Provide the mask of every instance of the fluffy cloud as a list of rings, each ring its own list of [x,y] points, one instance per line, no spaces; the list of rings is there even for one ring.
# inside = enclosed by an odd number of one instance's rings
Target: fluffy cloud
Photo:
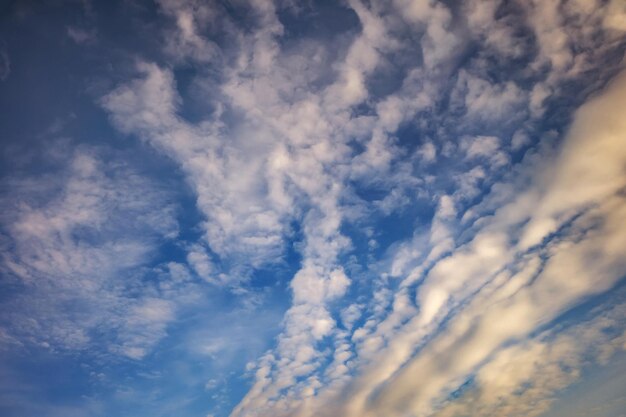
[[[417,248],[397,253],[407,260],[396,260],[393,275],[406,277],[398,292],[390,297],[381,291],[372,295],[372,307],[362,326],[352,330],[352,336],[333,326],[333,319],[317,310],[305,310],[322,327],[290,324],[300,305],[287,314],[285,335],[279,339],[278,355],[291,358],[283,361],[270,354],[260,362],[255,385],[233,414],[238,416],[274,414],[289,415],[430,415],[440,408],[444,398],[493,359],[504,345],[520,341],[589,295],[604,292],[619,280],[625,271],[616,248],[622,244],[625,232],[619,226],[622,200],[618,193],[624,183],[622,146],[624,127],[614,122],[623,101],[624,81],[617,81],[602,98],[588,103],[578,112],[563,148],[554,160],[546,154],[543,173],[532,175],[531,185],[517,195],[497,192],[507,188],[504,183],[485,199],[499,201],[502,206],[491,215],[474,221],[468,243],[458,243],[457,211],[482,192],[473,178],[487,180],[487,173],[510,162],[499,138],[492,136],[469,137],[459,145],[464,152],[464,162],[475,166],[457,177],[464,186],[452,197],[443,197],[431,230],[430,247],[418,234],[410,245],[424,245],[425,253]],[[535,109],[543,106],[543,98],[528,99],[530,91],[522,91],[514,82],[494,83],[461,70],[454,94],[459,97],[463,115],[479,123],[522,117],[538,117]],[[556,34],[542,45],[542,52],[552,64],[551,84],[568,68],[572,53]],[[399,94],[386,98],[379,108],[380,123],[393,128],[412,113]],[[301,270],[293,281],[295,303],[306,293],[311,300],[323,300],[324,285],[301,279]],[[370,15],[356,5],[366,39],[369,30],[382,32]],[[441,42],[443,50],[452,50],[454,42],[435,36],[435,28],[425,37],[426,44]],[[349,105],[363,98],[363,83],[359,75],[349,91],[362,91],[342,102]],[[333,339],[334,347],[330,351],[310,349],[321,335]],[[436,12],[425,6],[425,10],[405,10],[405,18],[417,23],[420,16]],[[547,398],[566,382],[548,384],[538,397]],[[331,360],[327,374],[315,373],[321,360]],[[539,33],[551,25],[537,18],[532,22]],[[514,209],[522,204],[535,208],[522,214]],[[587,262],[592,253],[603,253],[603,258]],[[413,305],[408,288],[415,288],[417,296]],[[348,372],[355,378],[334,379]],[[361,38],[356,38],[352,47],[360,48]],[[380,137],[373,133],[369,148]],[[407,272],[407,263],[420,265]],[[348,310],[346,312],[347,328],[351,327]],[[373,54],[368,68],[375,69]],[[540,19],[551,19],[549,12]],[[378,312],[373,306],[381,302]],[[502,197],[510,200],[502,205]]]

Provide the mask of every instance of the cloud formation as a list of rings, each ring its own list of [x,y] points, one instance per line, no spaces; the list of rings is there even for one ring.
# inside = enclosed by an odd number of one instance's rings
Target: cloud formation
[[[60,351],[93,350],[112,332],[116,335],[104,343],[102,353],[118,353],[133,358],[143,357],[151,346],[164,336],[164,326],[173,319],[174,304],[166,292],[132,276],[135,269],[147,263],[157,248],[158,239],[176,237],[178,230],[173,206],[158,188],[126,166],[105,167],[102,157],[94,150],[82,149],[75,152],[50,155],[56,164],[67,164],[67,168],[59,168],[54,176],[15,176],[4,183],[17,199],[2,201],[3,207],[8,208],[2,216],[3,273],[13,278],[12,301],[3,304],[3,331],[15,341],[20,340]]]
[[[545,112],[545,100],[567,80],[573,80],[592,66],[594,37],[619,40],[614,23],[595,28],[579,19],[605,23],[615,6],[573,2],[560,10],[555,1],[513,6],[496,2],[468,3],[465,25],[452,25],[452,11],[440,3],[395,2],[368,7],[356,1],[349,4],[359,18],[360,27],[329,74],[313,58],[302,68],[302,55],[279,42],[284,30],[273,3],[260,1],[252,6],[259,25],[249,33],[240,32],[239,51],[232,65],[223,68],[223,83],[213,97],[215,110],[208,121],[193,126],[178,116],[180,101],[172,72],[152,64],[140,64],[142,77],[107,94],[102,102],[122,131],[138,134],[182,164],[197,194],[199,206],[206,217],[206,243],[218,257],[243,255],[253,268],[281,256],[293,221],[302,224],[301,268],[292,279],[293,304],[286,314],[276,348],[261,358],[256,367],[254,384],[232,416],[261,415],[431,415],[444,398],[474,374],[478,381],[507,343],[523,343],[530,334],[588,296],[609,290],[625,273],[620,249],[624,243],[621,190],[624,186],[624,125],[618,120],[626,89],[622,78],[578,111],[563,146],[554,157],[531,152],[517,170],[539,169],[540,174],[527,172],[523,190],[510,178],[494,182],[511,163],[509,153],[524,146],[528,133],[513,128],[538,118]],[[378,204],[388,214],[403,205],[401,195],[411,189],[440,201],[427,242],[419,235],[390,255],[399,284],[380,282],[388,288],[375,289],[363,325],[352,327],[360,313],[357,304],[345,305],[340,326],[329,305],[345,294],[351,281],[338,262],[351,249],[351,239],[342,232],[342,224],[367,222],[362,213],[376,208],[355,194],[383,187],[393,191]],[[406,160],[394,132],[421,112],[442,120],[445,131],[434,133],[436,142],[425,142],[415,162]],[[512,79],[490,80],[485,66],[490,59],[527,57],[531,46],[511,20],[520,12],[537,41],[525,72],[514,69]],[[421,58],[403,69],[406,75],[399,89],[383,96],[370,93],[372,75],[385,76],[385,63],[412,49]],[[205,48],[185,19],[192,5],[167,3],[165,10],[177,19],[180,38],[197,48],[187,53],[190,60]],[[430,180],[410,172],[442,158],[454,161],[461,170]],[[459,51],[470,47],[468,36],[484,48],[479,55],[457,71]],[[449,87],[450,112],[437,115],[431,113]],[[319,41],[314,38],[298,45],[311,57],[318,57]],[[455,141],[454,121],[474,134]],[[492,190],[471,210],[471,202],[491,186]],[[529,88],[521,86],[528,77],[542,77]],[[515,133],[512,147],[498,136]],[[420,36],[418,45],[408,43],[407,33]],[[360,105],[371,109],[360,116],[354,109]],[[481,124],[496,135],[478,134]],[[453,77],[449,85],[441,74]],[[576,52],[571,45],[585,45]]]
[[[86,146],[62,154],[53,175],[32,173],[6,175],[1,223],[2,271],[15,287],[15,297],[3,305],[0,340],[5,345],[36,345],[63,352],[97,351],[100,356],[125,358],[142,364],[166,340],[195,355],[247,366],[204,377],[200,389],[219,397],[209,415],[239,417],[321,417],[516,416],[545,414],[561,391],[578,380],[587,368],[603,366],[625,348],[623,281],[626,274],[626,123],[622,114],[626,104],[626,10],[618,0],[465,1],[458,4],[435,1],[347,1],[338,5],[265,0],[229,3],[188,0],[159,0],[154,14],[160,21],[150,48],[123,60],[110,82],[98,84],[96,103],[119,134],[147,155],[154,150],[167,171],[151,176],[96,147]],[[262,316],[273,301],[284,314],[272,341],[244,340],[252,326],[228,327],[236,312],[242,317]],[[196,339],[181,331],[173,341],[166,336],[196,320],[201,303],[225,308],[213,314],[226,320],[228,329],[214,329],[214,317]],[[160,183],[174,168],[193,196],[183,209],[176,193]],[[106,41],[106,31],[87,32],[66,25],[65,36],[94,48]],[[223,382],[234,375],[246,377],[250,386],[226,400]],[[265,351],[257,357],[232,361],[226,352],[247,343]]]

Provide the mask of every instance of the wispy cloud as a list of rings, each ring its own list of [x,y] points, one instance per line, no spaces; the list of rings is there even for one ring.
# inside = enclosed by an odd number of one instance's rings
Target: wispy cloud
[[[69,26],[67,28],[67,36],[73,41],[78,44],[86,44],[95,42],[97,38],[97,32],[93,29],[84,29],[79,27]]]
[[[217,405],[210,415],[328,417],[507,415],[538,415],[589,366],[603,364],[624,347],[623,289],[610,294],[625,279],[626,215],[626,124],[622,115],[626,100],[624,9],[618,0],[467,1],[462,3],[352,0],[333,6],[331,18],[323,5],[261,0],[234,3],[161,0],[157,2],[160,26],[152,48],[115,76],[115,84],[97,99],[115,129],[175,164],[191,191],[200,220],[182,240],[171,193],[126,164],[85,146],[63,155],[66,167],[50,175],[13,175],[7,178],[2,217],[2,272],[11,278],[16,296],[4,306],[0,340],[4,345],[34,344],[56,350],[81,351],[89,347],[138,361],[146,358],[174,324],[205,322],[207,328],[181,331],[173,345],[187,355],[219,362],[198,386],[203,393],[211,392]],[[227,306],[206,320],[185,316],[186,323],[176,323],[182,311],[211,291]],[[225,381],[237,374],[249,377],[250,388],[226,400]],[[90,41],[92,35],[67,26],[67,36],[79,43]],[[265,311],[266,301],[283,297],[289,292],[288,304]],[[273,331],[255,329],[249,322],[280,330],[269,349],[264,348]],[[242,369],[241,357],[266,350]],[[177,248],[169,253],[158,252],[165,241]],[[605,297],[594,309],[587,302],[593,297]],[[289,269],[289,282],[275,278]]]
[[[3,273],[13,278],[13,300],[3,306],[3,330],[17,339],[55,350],[94,350],[104,334],[114,332],[118,335],[105,343],[103,353],[117,351],[129,357],[142,357],[164,334],[164,326],[173,319],[173,307],[170,300],[161,299],[159,290],[132,277],[135,270],[150,261],[161,239],[176,237],[177,230],[174,207],[163,192],[126,166],[106,167],[96,151],[87,148],[56,157],[67,158],[67,169],[60,169],[51,176],[15,176],[4,181],[11,197],[2,198],[3,253],[2,264]],[[136,285],[143,289],[138,294]]]

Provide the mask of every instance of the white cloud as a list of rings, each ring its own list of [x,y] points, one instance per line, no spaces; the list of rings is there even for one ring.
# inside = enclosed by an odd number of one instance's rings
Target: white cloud
[[[209,5],[194,1],[159,0],[158,2],[163,12],[172,17],[175,22],[175,29],[167,32],[165,36],[166,42],[165,51],[177,60],[183,61],[191,59],[197,62],[207,63],[219,57],[219,48],[212,42],[201,36],[200,33],[207,30],[207,26],[217,25],[216,13],[214,9],[217,5],[209,1]]]
[[[544,411],[556,393],[575,380],[587,364],[605,361],[623,345],[623,336],[606,332],[623,321],[623,306],[593,312],[580,324],[566,328],[561,315],[594,295],[604,294],[624,277],[626,127],[620,110],[626,107],[626,80],[622,77],[580,109],[566,135],[558,131],[573,107],[605,83],[625,62],[617,63],[624,44],[624,12],[620,2],[592,0],[505,2],[495,0],[456,2],[350,0],[338,7],[352,26],[341,29],[310,5],[290,1],[212,2],[190,0],[158,0],[160,53],[150,53],[155,62],[138,61],[132,78],[123,80],[99,100],[117,129],[150,145],[180,168],[202,219],[187,230],[202,235],[197,241],[176,242],[176,257],[153,264],[161,242],[179,235],[170,195],[124,164],[118,164],[85,147],[59,158],[68,166],[50,176],[8,177],[0,204],[0,270],[18,290],[0,311],[0,343],[13,348],[35,345],[54,351],[91,351],[140,360],[151,353],[186,307],[202,298],[204,292],[229,293],[225,302],[244,305],[229,316],[218,302],[203,326],[184,335],[181,348],[200,361],[211,359],[221,373],[203,377],[200,386],[213,391],[251,353],[265,352],[246,366],[252,386],[232,412],[232,417],[352,417],[456,415],[522,415]],[[292,295],[276,335],[277,318],[262,311],[265,293]],[[69,25],[65,34],[76,43],[91,43],[102,33]],[[6,45],[0,43],[0,79],[6,79],[11,71]],[[276,269],[297,268],[288,283],[271,281]],[[271,333],[275,344],[267,350],[258,333]],[[300,25],[301,13],[310,13],[313,25]]]
[[[527,93],[519,88],[514,82],[509,81],[505,83],[493,83],[472,74],[462,69],[460,71],[454,93],[462,103],[461,105],[467,112],[467,117],[480,120],[502,122],[507,118],[512,116],[519,117],[520,115],[514,113],[524,111],[527,99]]]
[[[606,362],[607,359],[624,348],[624,334],[615,335],[610,332],[610,328],[619,327],[619,322],[624,319],[623,306],[617,306],[600,313],[588,321],[583,322],[560,332],[546,331],[525,342],[502,349],[475,374],[475,386],[466,392],[458,401],[446,405],[436,414],[441,417],[461,414],[500,415],[518,416],[527,415],[540,415],[547,410],[557,393],[580,378],[583,368],[590,365]]]
[[[622,197],[615,193],[623,186],[624,175],[614,172],[614,181],[595,187],[595,177],[623,164],[624,156],[615,150],[621,139],[624,129],[611,124],[622,100],[622,80],[612,85],[604,96],[589,103],[578,112],[567,141],[556,161],[557,171],[571,172],[570,167],[581,166],[576,175],[584,200],[573,196],[561,202],[558,210],[590,207],[569,226],[564,236],[556,236],[538,252],[527,252],[523,240],[519,245],[503,232],[524,219],[509,216],[510,211],[506,205],[497,211],[492,220],[487,219],[474,239],[436,263],[424,276],[424,283],[418,287],[418,314],[411,308],[401,307],[405,293],[396,294],[394,311],[385,321],[372,324],[381,331],[370,334],[367,323],[353,333],[361,342],[355,360],[361,360],[362,374],[349,384],[349,395],[336,398],[319,393],[319,403],[308,401],[302,415],[337,413],[344,415],[428,415],[440,408],[445,397],[476,371],[480,375],[477,383],[483,383],[502,356],[515,349],[531,349],[527,352],[557,364],[570,352],[557,341],[537,350],[514,344],[523,340],[537,327],[549,322],[584,297],[605,291],[617,282],[626,269],[619,252],[625,241]],[[574,379],[554,365],[554,379],[563,377],[562,381],[537,377],[537,384],[545,384],[537,391],[526,389],[524,393],[547,405],[553,393]],[[557,175],[535,207],[551,206],[552,196],[571,187]],[[304,362],[298,362],[290,375],[308,375],[312,370],[302,368],[303,364],[316,358],[314,351],[309,351]],[[427,338],[450,314],[452,318],[445,331],[431,340]],[[582,142],[597,147],[596,158],[589,158],[589,151],[572,153],[572,149],[585,148]],[[519,369],[519,376],[511,375],[511,383],[517,388],[526,378]],[[285,388],[296,381],[278,377],[276,389]],[[285,402],[289,395],[276,400],[287,410],[301,402]],[[491,407],[494,397],[482,397],[480,407]],[[236,415],[254,404],[243,401]],[[441,210],[444,215],[453,214],[446,202]],[[525,198],[523,194],[514,198],[509,204],[514,207],[518,200]],[[511,403],[506,406],[513,414],[519,405]],[[496,381],[498,387],[513,396],[506,386]],[[543,190],[543,182],[536,182],[534,186]],[[526,192],[537,198],[536,190]],[[507,350],[499,351],[507,344],[512,344]],[[542,349],[550,349],[550,355],[544,354]],[[543,210],[534,211],[539,217]]]
[[[432,142],[427,142],[419,148],[418,153],[418,154],[425,163],[430,163],[434,162],[436,158],[437,152],[436,148]]]
[[[261,190],[265,184],[260,173],[264,168],[263,160],[253,158],[259,149],[250,149],[250,154],[239,153],[236,148],[221,140],[223,134],[219,132],[219,126],[191,126],[177,116],[176,109],[180,99],[176,93],[172,72],[142,63],[139,68],[146,77],[138,79],[126,86],[121,86],[103,99],[103,105],[112,112],[114,122],[127,133],[136,132],[149,142],[182,164],[198,196],[198,205],[208,218],[205,227],[207,241],[214,252],[226,257],[240,256],[239,260],[255,266],[277,260],[282,252],[282,238],[291,207],[274,206],[272,196],[263,195]],[[228,159],[221,159],[218,155],[229,155]],[[204,274],[209,271],[204,266],[200,273]]]
[[[418,2],[402,0],[395,0],[392,5],[397,9],[399,15],[413,25],[419,30],[426,30],[421,42],[422,51],[424,62],[424,66],[429,69],[434,69],[452,57],[452,53],[461,42],[457,35],[453,30],[452,14],[448,8],[442,3],[437,3]]]
[[[500,2],[469,3],[467,21],[457,25],[457,17],[445,4],[397,1],[390,4],[348,2],[360,21],[360,30],[345,36],[332,54],[319,40],[291,44],[272,1],[253,2],[249,29],[228,25],[235,46],[227,53],[235,59],[222,62],[220,82],[198,78],[213,87],[206,104],[213,110],[201,123],[191,123],[180,115],[183,99],[178,94],[174,71],[163,65],[139,63],[137,77],[116,87],[100,101],[120,131],[136,135],[180,165],[197,197],[197,206],[204,216],[204,242],[188,247],[187,261],[196,274],[215,284],[242,290],[251,270],[281,261],[296,224],[302,237],[296,247],[303,259],[290,284],[293,297],[275,346],[249,368],[255,375],[252,387],[233,412],[232,416],[267,415],[429,415],[440,405],[443,397],[496,356],[504,344],[524,340],[532,331],[587,296],[607,290],[623,269],[616,252],[623,240],[618,192],[623,183],[623,153],[618,151],[621,126],[615,119],[621,98],[613,92],[580,111],[554,168],[543,168],[552,178],[546,181],[536,172],[526,184],[503,171],[512,162],[504,138],[522,130],[530,132],[564,79],[575,79],[590,63],[590,52],[577,56],[571,48],[572,37],[593,44],[594,36],[565,19],[556,1],[520,6],[538,43],[531,48],[507,24],[513,14],[499,15]],[[372,279],[368,301],[342,299],[358,281],[340,264],[353,245],[342,227],[352,220],[359,228],[374,207],[387,216],[419,199],[429,200],[434,213],[430,228],[419,224],[410,240],[388,248],[389,269]],[[205,63],[220,54],[202,35],[216,15],[193,2],[161,2],[162,10],[175,21],[173,43],[177,59]],[[395,91],[376,95],[372,86],[400,53],[404,78]],[[518,59],[535,47],[538,57],[525,71],[508,70],[495,77],[485,68],[493,60]],[[429,137],[406,163],[406,138],[396,138],[399,127],[408,124]],[[456,52],[469,53],[474,41],[490,51],[465,63]],[[524,163],[529,171],[550,158],[533,149]],[[358,194],[383,188],[387,194],[370,202]],[[522,133],[514,134],[511,147],[519,150],[527,141]],[[596,250],[604,256],[592,266],[586,262]],[[219,343],[206,345],[210,352],[221,350]],[[373,261],[371,270],[385,269]]]
[[[3,307],[10,321],[2,325],[18,339],[54,350],[79,350],[92,348],[101,331],[116,329],[119,335],[102,348],[134,358],[141,358],[164,334],[164,326],[174,318],[168,301],[153,298],[133,298],[124,292],[141,283],[127,278],[130,274],[149,260],[160,239],[176,235],[177,225],[166,194],[125,166],[116,166],[114,172],[104,166],[96,152],[83,149],[68,156],[68,167],[51,178],[12,177],[5,182],[13,198],[1,200],[5,211],[0,219],[5,238],[2,266],[3,273],[16,279],[17,291],[12,301]]]
[[[472,158],[482,156],[489,156],[493,154],[500,149],[499,139],[497,137],[489,136],[480,136],[475,138],[469,138],[463,143],[463,147],[466,149],[466,153],[468,157]]]
[[[425,281],[418,289],[419,314],[392,337],[392,344],[378,353],[383,357],[394,358],[376,362],[357,380],[352,398],[339,408],[349,415],[402,415],[407,412],[417,415],[427,415],[435,411],[433,401],[440,401],[474,372],[489,372],[493,353],[505,344],[524,339],[537,326],[547,323],[583,297],[605,291],[621,278],[626,268],[619,251],[626,239],[623,223],[623,199],[618,192],[624,184],[623,171],[612,176],[619,185],[608,183],[606,188],[595,182],[596,175],[622,164],[626,157],[614,149],[623,138],[624,127],[616,127],[612,121],[623,101],[624,77],[610,86],[607,94],[589,103],[578,112],[567,141],[557,162],[558,169],[570,172],[570,167],[581,164],[585,167],[575,171],[584,200],[573,197],[563,202],[560,208],[592,207],[576,220],[563,237],[555,237],[544,249],[548,259],[539,270],[539,254],[529,253],[525,266],[516,261],[515,251],[524,250],[527,245],[511,246],[506,236],[498,234],[498,213],[473,240],[436,264],[425,277]],[[409,358],[409,354],[430,331],[434,320],[439,322],[452,313],[454,318],[443,333],[419,351],[413,359],[392,378],[392,374]],[[564,383],[546,381],[545,391],[527,393],[546,401]],[[548,205],[553,194],[572,189],[566,182],[555,181],[543,200]],[[373,403],[365,401],[379,384],[385,384]],[[597,158],[589,159],[589,152],[581,142],[596,147]],[[555,355],[567,355],[556,344],[551,345]],[[590,227],[594,230],[581,237],[580,233]],[[506,271],[511,268],[520,270],[517,274]],[[602,218],[600,226],[590,226]],[[504,206],[501,216],[508,212]],[[511,390],[508,398],[514,398]]]
[[[546,235],[555,231],[557,226],[565,219],[590,206],[597,204],[617,192],[624,186],[623,172],[623,161],[626,157],[623,134],[626,129],[626,122],[614,111],[626,101],[626,81],[622,75],[601,99],[597,98],[589,102],[579,111],[570,131],[568,140],[554,168],[547,173],[551,177],[545,179],[546,187],[542,200],[535,210],[530,223],[526,227],[521,244],[525,247],[539,243]]]

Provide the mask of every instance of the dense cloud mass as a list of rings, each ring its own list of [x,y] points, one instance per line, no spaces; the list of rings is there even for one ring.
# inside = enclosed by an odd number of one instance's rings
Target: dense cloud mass
[[[10,32],[31,19],[59,19],[62,11],[73,10],[81,19],[59,23],[64,46],[85,57],[78,72],[91,112],[68,110],[27,142],[6,140],[0,202],[0,349],[10,357],[28,354],[79,364],[91,391],[70,405],[23,405],[42,387],[17,389],[1,382],[0,408],[10,416],[109,415],[287,417],[557,416],[559,396],[584,383],[589,372],[622,361],[626,344],[626,117],[626,3],[620,0],[469,0],[457,2],[413,0],[324,2],[160,0],[46,5],[17,2],[5,19],[13,23],[0,40],[0,83],[10,83],[28,63]],[[607,417],[619,411],[624,396],[589,415]],[[2,363],[0,376],[18,380],[22,369]],[[125,14],[119,34],[106,21]],[[82,120],[93,127],[70,130]]]

